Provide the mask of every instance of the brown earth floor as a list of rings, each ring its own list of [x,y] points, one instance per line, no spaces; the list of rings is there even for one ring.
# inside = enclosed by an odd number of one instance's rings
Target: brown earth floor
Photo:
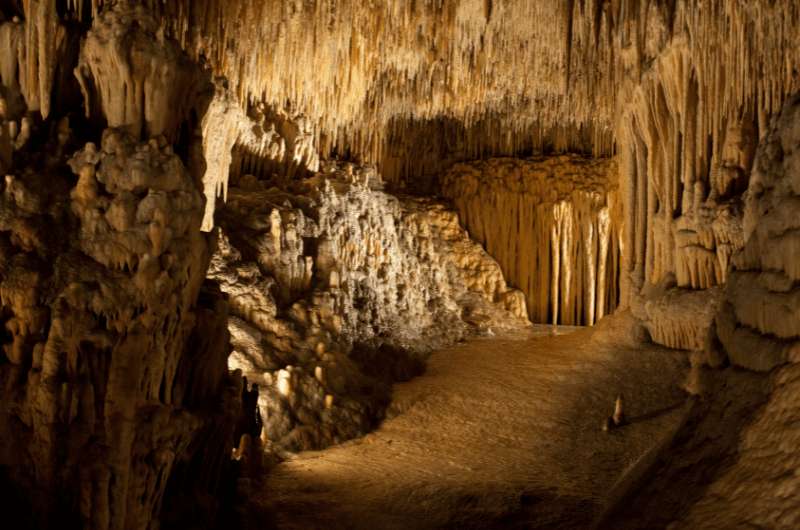
[[[431,355],[425,375],[395,387],[391,416],[378,430],[362,438],[323,451],[303,453],[273,468],[255,501],[259,512],[272,514],[273,524],[280,529],[393,529],[462,528],[587,528],[603,512],[620,480],[624,482],[646,452],[670,436],[685,416],[686,394],[681,390],[687,367],[685,355],[656,346],[626,344],[619,335],[625,330],[608,325],[599,331],[584,329],[555,336],[543,327],[465,342]],[[623,393],[630,424],[607,434],[600,429],[604,419],[611,413],[616,394]]]

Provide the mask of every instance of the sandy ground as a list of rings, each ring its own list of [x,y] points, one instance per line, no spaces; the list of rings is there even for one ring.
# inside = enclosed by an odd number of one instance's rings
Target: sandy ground
[[[466,342],[431,355],[425,375],[396,387],[390,416],[375,433],[324,451],[303,453],[273,468],[256,501],[259,511],[272,514],[273,524],[280,529],[334,529],[515,528],[587,528],[603,509],[617,481],[640,457],[666,437],[682,419],[686,395],[680,388],[686,375],[684,355],[652,345],[631,346],[594,338],[590,329],[555,336],[541,328]],[[609,434],[600,430],[603,421],[612,411],[616,393],[623,393],[630,424]]]

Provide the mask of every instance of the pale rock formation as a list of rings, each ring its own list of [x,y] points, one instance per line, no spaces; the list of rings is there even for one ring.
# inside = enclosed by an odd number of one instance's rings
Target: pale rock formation
[[[507,0],[503,1],[405,2],[342,0],[335,3],[274,0],[176,0],[169,2],[141,1],[194,60],[207,61],[216,75],[225,76],[242,107],[255,100],[280,109],[288,102],[313,123],[316,147],[322,157],[350,152],[363,162],[377,164],[388,183],[431,173],[424,170],[449,153],[461,160],[545,150],[575,150],[607,156],[636,149],[633,141],[623,140],[629,127],[659,128],[662,142],[650,144],[678,164],[675,146],[686,147],[680,162],[688,171],[663,174],[687,183],[703,180],[710,160],[719,161],[728,125],[743,115],[754,116],[762,129],[799,82],[792,66],[800,63],[800,15],[792,1],[680,0],[665,2]],[[96,0],[67,2],[70,16],[90,18],[111,1]],[[636,125],[628,107],[642,83],[644,102],[658,111],[649,116],[637,111]],[[426,125],[452,140],[427,141],[432,135],[419,133]],[[425,145],[433,148],[429,154],[402,146]],[[665,210],[672,203],[662,196]]]
[[[227,187],[231,179],[235,181],[244,174],[270,178],[275,171],[289,179],[298,174],[302,176],[307,172],[316,172],[319,168],[319,158],[313,143],[313,132],[307,119],[299,115],[288,115],[283,112],[270,113],[263,104],[252,106],[249,113],[245,113],[231,97],[223,82],[218,80],[215,95],[202,120],[203,149],[206,166],[203,178],[204,191],[206,198],[206,209],[202,226],[204,231],[213,229],[216,197],[221,196],[227,201]]]
[[[790,98],[762,135],[744,199],[743,248],[733,255],[726,285],[719,288],[719,308],[715,319],[716,333],[733,368],[721,372],[705,369],[722,362],[695,352],[690,357],[692,366],[686,391],[703,396],[684,432],[660,461],[649,484],[635,491],[617,518],[607,524],[607,528],[765,528],[789,530],[800,525],[800,515],[797,444],[800,439],[800,370],[798,352],[800,325],[795,300],[798,295],[798,249],[796,241],[800,167],[800,95]],[[698,309],[709,291],[694,291],[690,296]],[[672,305],[691,309],[691,304],[684,301]],[[675,489],[676,482],[687,487]]]
[[[721,287],[714,287],[703,290],[694,290],[675,287],[673,282],[672,287],[660,286],[662,289],[648,289],[643,298],[643,309],[638,315],[643,321],[653,341],[671,348],[696,351],[710,352],[714,346],[715,331],[713,325],[722,296]]]
[[[788,360],[798,361],[800,330],[800,292],[795,285],[800,278],[800,269],[798,265],[800,224],[797,214],[800,203],[800,135],[797,125],[800,121],[800,98],[796,97],[789,101],[760,144],[745,200],[744,225],[745,246],[734,258],[730,278],[725,290],[725,300],[717,320],[717,331],[733,364],[756,370],[769,370]]]
[[[266,437],[277,446],[296,450],[320,447],[362,434],[384,415],[390,383],[417,374],[424,353],[464,337],[475,331],[527,325],[523,293],[508,288],[498,265],[460,228],[456,214],[433,202],[421,199],[398,199],[372,188],[380,184],[374,170],[332,165],[312,179],[298,183],[291,191],[282,191],[252,177],[242,177],[239,187],[231,188],[228,203],[219,214],[223,235],[209,273],[229,295],[232,313],[230,328],[235,349],[230,362],[261,387],[260,399]]]
[[[32,111],[40,111],[42,118],[48,118],[50,111],[56,65],[66,33],[65,29],[58,16],[55,2],[44,0],[33,0],[25,3],[25,20],[16,17],[4,22],[0,13],[0,84],[22,96],[27,108]]]
[[[617,196],[617,167],[613,160],[598,160],[572,156],[560,156],[525,159],[492,159],[480,162],[457,164],[440,178],[441,193],[453,201],[465,226],[498,262],[509,281],[525,293],[530,317],[533,322],[590,325],[615,309],[618,301],[619,260],[622,228],[620,206]]]
[[[178,42],[167,36],[164,22],[157,19],[143,4],[120,2],[99,11],[82,43],[79,61],[75,71],[84,99],[86,118],[104,119],[110,127],[123,127],[136,137],[150,138],[164,135],[171,143],[186,133],[179,128],[188,123],[190,127],[198,127],[202,140],[204,167],[202,179],[206,204],[202,229],[209,232],[213,227],[213,217],[217,196],[225,197],[231,170],[235,179],[243,171],[257,175],[269,174],[272,169],[291,177],[297,172],[316,171],[319,165],[311,123],[302,115],[270,110],[263,103],[251,104],[247,113],[232,99],[225,79],[216,79],[216,87],[209,82],[210,74],[197,66],[181,48]]]
[[[37,508],[36,522],[43,526],[60,524],[97,528],[156,528],[166,494],[173,509],[185,498],[216,491],[231,447],[239,405],[241,381],[227,375],[228,340],[225,327],[227,307],[218,289],[203,287],[210,248],[208,237],[199,233],[203,199],[187,171],[168,145],[158,142],[138,143],[119,130],[106,130],[99,148],[90,143],[69,161],[77,179],[41,162],[6,177],[0,193],[0,314],[4,363],[0,363],[4,407],[0,414],[0,463],[11,468],[11,477]],[[190,463],[199,460],[211,464],[201,469]],[[186,490],[169,490],[170,482]],[[210,517],[215,503],[208,504]]]
[[[120,1],[112,8],[99,12],[82,43],[79,64],[75,70],[84,98],[84,108],[88,118],[94,113],[103,116],[110,127],[124,127],[135,137],[150,137],[164,135],[172,141],[176,139],[179,126],[186,121],[206,86],[200,71],[183,52],[175,41],[165,37],[164,28],[143,6]]]

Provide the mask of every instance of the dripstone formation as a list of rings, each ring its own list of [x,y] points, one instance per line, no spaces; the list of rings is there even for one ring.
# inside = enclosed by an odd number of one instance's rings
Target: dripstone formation
[[[389,399],[390,383],[420,374],[425,354],[475,333],[487,333],[525,324],[526,312],[523,293],[508,287],[496,262],[460,228],[456,213],[426,199],[394,197],[383,192],[375,171],[331,165],[315,176],[284,191],[247,175],[229,190],[228,202],[218,216],[223,236],[208,273],[229,295],[232,314],[230,325],[234,349],[230,362],[260,386],[260,406],[265,422],[264,439],[294,450],[318,448],[368,432],[382,416]]]
[[[797,93],[800,89],[800,8],[794,0],[452,0],[336,0],[0,0],[0,498],[17,528],[153,529],[224,526],[260,468],[261,454],[324,448],[372,431],[387,414],[393,383],[421,374],[429,352],[463,339],[541,323],[590,326],[616,311],[634,317],[629,333],[689,353],[693,415],[673,447],[675,459],[661,465],[619,521],[702,528],[714,513],[727,523],[790,529],[800,521],[790,445],[797,432],[794,368],[799,350],[797,211],[800,205]],[[718,454],[731,466],[689,497],[676,484],[692,484]],[[644,508],[663,497],[681,514],[664,517]]]

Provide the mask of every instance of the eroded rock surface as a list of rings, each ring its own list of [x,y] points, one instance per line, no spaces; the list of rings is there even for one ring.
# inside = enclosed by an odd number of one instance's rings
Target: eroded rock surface
[[[617,166],[613,160],[598,160],[572,156],[530,158],[526,160],[498,159],[472,163],[457,164],[441,178],[441,192],[453,201],[472,237],[484,244],[488,252],[497,259],[508,279],[525,292],[531,320],[539,323],[591,324],[614,309],[618,303],[621,212],[617,196]]]
[[[800,351],[797,346],[800,335],[800,292],[796,284],[800,276],[800,267],[797,259],[800,254],[800,222],[797,215],[800,201],[800,98],[794,97],[785,107],[760,145],[745,201],[744,228],[745,245],[741,252],[736,255],[725,292],[725,301],[717,321],[718,333],[732,362],[746,368],[767,371],[788,360],[797,361]]]
[[[63,165],[45,165],[25,156],[16,163],[22,170],[4,179],[0,209],[0,317],[3,327],[2,394],[0,464],[9,466],[11,479],[29,495],[40,526],[54,525],[57,518],[65,518],[65,524],[96,528],[147,528],[158,524],[167,482],[195,479],[178,497],[216,489],[226,454],[230,450],[241,392],[241,380],[227,375],[226,359],[229,352],[225,331],[226,305],[220,292],[204,286],[211,240],[199,232],[204,203],[195,183],[171,148],[155,140],[141,144],[120,131],[108,129],[99,147],[89,143],[69,161],[74,175]],[[194,458],[218,463],[201,471],[188,465]],[[222,335],[202,335],[197,326]]]
[[[456,213],[426,199],[396,198],[381,191],[374,171],[330,164],[322,173],[285,191],[247,176],[229,194],[228,202],[219,217],[223,235],[209,273],[229,295],[232,311],[230,327],[235,349],[231,359],[232,366],[242,368],[248,379],[259,384],[266,437],[277,446],[295,450],[321,447],[368,432],[384,415],[391,383],[419,374],[425,353],[474,333],[527,325],[523,294],[507,286],[499,267],[460,227]]]
[[[633,492],[616,517],[608,521],[607,528],[755,528],[794,529],[800,522],[800,508],[796,494],[798,488],[797,423],[800,413],[797,347],[800,321],[793,303],[797,290],[797,251],[795,235],[797,228],[800,127],[800,97],[795,96],[788,101],[760,141],[744,202],[744,247],[733,255],[726,286],[716,290],[719,308],[715,316],[716,334],[732,366],[723,371],[711,370],[706,365],[715,363],[703,358],[692,369],[699,397],[695,411],[682,434],[657,465],[649,483]],[[679,307],[696,314],[707,291],[692,291],[692,303],[672,304],[673,316]],[[673,332],[673,340],[682,341],[690,337]],[[675,483],[686,484],[686,488],[673,488]]]

